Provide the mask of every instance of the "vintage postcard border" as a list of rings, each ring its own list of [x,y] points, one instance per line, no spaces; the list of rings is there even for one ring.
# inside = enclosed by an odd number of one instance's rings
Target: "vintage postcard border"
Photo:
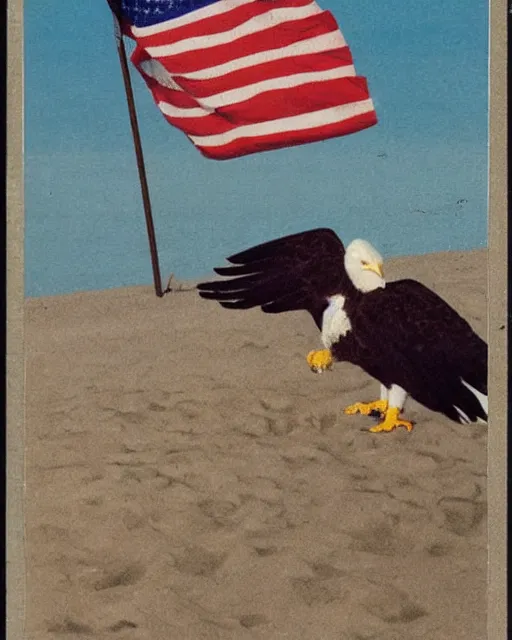
[[[507,86],[506,66],[507,62],[507,7],[505,0],[490,0],[490,135],[489,204],[489,300],[490,416],[488,443],[488,527],[489,534],[488,639],[496,640],[506,637],[506,490],[507,456],[507,314],[506,294],[507,288],[507,104],[506,100]],[[7,553],[7,622],[8,638],[24,638],[25,588],[26,572],[24,538],[24,451],[25,445],[24,404],[24,274],[23,111],[23,0],[9,0],[7,14],[8,21],[7,116],[7,315],[8,325],[7,348]]]

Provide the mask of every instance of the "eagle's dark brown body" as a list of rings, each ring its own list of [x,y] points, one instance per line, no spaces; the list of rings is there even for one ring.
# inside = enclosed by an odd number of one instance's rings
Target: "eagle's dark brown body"
[[[355,288],[344,267],[345,248],[335,233],[328,229],[316,229],[262,244],[228,258],[234,266],[214,269],[219,275],[236,277],[201,284],[197,286],[202,297],[219,301],[225,308],[242,309],[260,306],[265,313],[277,313],[302,309],[308,311],[321,331],[324,310],[328,307],[330,297],[338,294],[344,297],[344,310],[350,322],[350,331],[330,346],[334,359],[357,365],[388,388],[397,384],[417,401],[432,410],[442,413],[454,421],[461,421],[455,405],[472,421],[478,419],[487,420],[487,415],[474,393],[463,384],[462,379],[483,395],[487,396],[487,345],[461,316],[439,296],[419,282],[407,279],[386,283],[385,287],[364,294]]]
[[[350,362],[360,367],[387,387],[397,384],[417,401],[430,409],[444,414],[459,423],[459,415],[454,406],[459,407],[473,422],[478,418],[487,421],[487,416],[477,398],[460,380],[465,381],[482,394],[487,395],[487,344],[475,333],[467,322],[440,297],[417,281],[405,279],[388,283],[385,288],[346,299],[345,310],[351,322],[352,330],[330,348],[336,360]]]

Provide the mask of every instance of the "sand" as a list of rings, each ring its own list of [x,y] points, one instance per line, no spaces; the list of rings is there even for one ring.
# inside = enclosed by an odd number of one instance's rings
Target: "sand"
[[[26,306],[26,463],[27,639],[106,638],[125,640],[287,639],[336,640],[482,640],[486,635],[487,518],[486,511],[487,425],[460,426],[410,401],[406,415],[417,423],[413,433],[369,434],[372,418],[343,415],[343,407],[355,401],[376,399],[380,385],[357,368],[340,362],[331,372],[316,376],[306,367],[305,354],[321,346],[318,333],[307,313],[267,316],[259,311],[231,312],[186,290],[157,299],[149,286],[28,300]],[[486,336],[487,253],[475,251],[389,260],[385,268],[389,279],[410,275],[432,287],[464,315],[480,335]]]

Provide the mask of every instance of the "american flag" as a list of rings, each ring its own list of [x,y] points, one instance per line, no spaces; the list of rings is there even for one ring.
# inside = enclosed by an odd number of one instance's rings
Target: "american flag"
[[[121,0],[121,28],[136,44],[131,60],[144,79],[156,103],[168,122],[183,131],[204,156],[219,160],[346,135],[376,124],[377,118],[365,78],[356,75],[350,50],[332,14],[323,10],[313,0]]]

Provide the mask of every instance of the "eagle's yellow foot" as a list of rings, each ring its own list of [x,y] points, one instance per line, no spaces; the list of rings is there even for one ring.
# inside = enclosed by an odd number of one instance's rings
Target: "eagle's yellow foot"
[[[349,415],[353,415],[359,413],[365,415],[370,415],[375,412],[379,413],[381,415],[385,413],[388,407],[388,402],[385,400],[378,400],[373,402],[367,403],[356,403],[349,406],[344,409],[344,413]]]
[[[413,428],[413,424],[410,422],[399,418],[400,410],[397,408],[388,408],[385,412],[385,416],[383,421],[374,427],[370,428],[369,431],[373,433],[386,432],[390,432],[398,427],[402,427],[406,428],[408,432],[411,432]]]
[[[308,364],[312,371],[316,373],[320,373],[327,369],[331,369],[333,364],[333,360],[331,352],[328,348],[323,350],[315,350],[310,352],[306,357]]]

